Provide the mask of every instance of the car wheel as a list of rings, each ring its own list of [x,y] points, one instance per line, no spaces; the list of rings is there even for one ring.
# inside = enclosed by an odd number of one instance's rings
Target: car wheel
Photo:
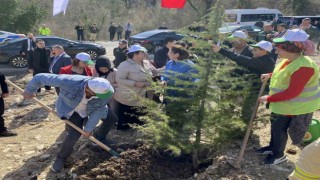
[[[87,50],[86,53],[87,53],[91,56],[92,60],[95,60],[96,59],[98,55],[97,51],[93,50]]]
[[[10,61],[11,65],[17,68],[23,68],[27,67],[27,61],[26,57],[22,56],[15,56],[11,58]]]

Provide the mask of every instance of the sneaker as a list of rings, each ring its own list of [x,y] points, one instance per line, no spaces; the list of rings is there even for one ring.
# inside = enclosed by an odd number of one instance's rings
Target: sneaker
[[[0,137],[6,137],[13,136],[17,136],[17,133],[14,132],[9,130],[5,130],[5,131],[0,132]]]
[[[269,165],[275,165],[280,163],[286,161],[286,157],[285,155],[281,156],[276,156],[272,154],[269,154],[265,160],[264,159],[264,164]]]
[[[263,147],[259,149],[258,149],[255,151],[259,154],[263,154],[267,155],[271,153],[272,153],[272,151],[270,147],[268,146],[264,146],[266,147]]]
[[[64,168],[65,160],[61,158],[57,157],[53,164],[52,163],[51,170],[54,172],[59,172]]]

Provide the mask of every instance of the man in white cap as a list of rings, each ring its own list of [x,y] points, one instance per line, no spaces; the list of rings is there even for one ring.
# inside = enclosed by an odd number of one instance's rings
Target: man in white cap
[[[246,43],[249,41],[248,36],[245,32],[241,31],[236,31],[232,33],[232,35],[227,38],[230,42],[233,47],[233,49],[231,49],[232,52],[243,55],[243,56],[247,56],[251,57],[253,56],[250,48],[248,44]]]
[[[254,79],[249,80],[247,84],[243,86],[248,86],[250,89],[249,93],[247,97],[245,97],[244,104],[242,108],[242,119],[246,121],[250,119],[252,111],[252,107],[254,106],[259,89],[259,78],[261,74],[270,73],[272,72],[275,66],[275,62],[270,53],[273,48],[271,43],[267,41],[260,41],[259,43],[252,45],[253,49],[252,51],[253,57],[243,56],[227,50],[216,45],[213,45],[213,51],[218,52],[223,55],[235,62],[239,65],[246,68],[250,74],[256,75]]]
[[[67,119],[80,128],[84,127],[84,136],[89,137],[92,133],[100,119],[107,119],[108,109],[107,104],[114,91],[110,83],[105,78],[94,78],[86,76],[68,75],[59,75],[44,73],[36,75],[26,86],[26,88],[23,94],[24,98],[29,99],[36,96],[35,95],[36,90],[43,85],[47,85],[60,88],[60,92],[55,105],[58,116],[62,119]],[[72,153],[73,147],[82,134],[67,124],[66,129],[68,131],[67,135],[62,143],[60,152],[59,152],[55,161],[52,166],[52,171],[57,172],[62,170],[67,159],[70,155]],[[97,131],[105,133],[94,134],[97,136],[105,136],[107,132],[104,131],[105,121],[102,122]],[[98,139],[103,139],[106,137],[95,137]]]

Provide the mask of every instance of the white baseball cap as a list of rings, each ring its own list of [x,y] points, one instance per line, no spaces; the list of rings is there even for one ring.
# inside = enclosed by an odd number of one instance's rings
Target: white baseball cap
[[[83,62],[90,65],[92,65],[95,63],[91,60],[91,56],[89,54],[82,52],[80,53],[78,53],[75,58],[78,59]]]
[[[271,52],[273,48],[272,43],[271,43],[267,41],[261,40],[263,41],[258,42],[257,44],[251,45],[250,46],[254,47],[258,47],[265,50],[269,52]]]
[[[290,30],[286,30],[288,31],[282,36],[284,37],[278,38],[273,39],[273,42],[278,43],[286,42],[287,41],[291,41],[300,42],[307,41],[309,37],[309,35],[304,31],[300,29],[294,29]]]
[[[103,99],[110,98],[114,92],[114,90],[109,81],[103,78],[93,78],[95,79],[88,80],[88,87],[94,92],[97,97]]]
[[[134,44],[136,45],[132,45],[129,49],[128,53],[131,53],[139,51],[147,52],[147,49],[138,44]]]
[[[236,31],[234,31],[231,36],[227,37],[230,38],[236,38],[247,39],[248,38],[247,34],[242,31],[238,30]]]

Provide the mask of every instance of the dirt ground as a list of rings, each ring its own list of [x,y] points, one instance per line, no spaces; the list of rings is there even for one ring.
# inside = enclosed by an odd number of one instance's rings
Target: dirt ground
[[[113,157],[102,149],[93,145],[87,138],[81,138],[74,148],[74,152],[69,159],[63,171],[59,173],[55,173],[50,170],[50,166],[59,150],[64,134],[64,122],[48,112],[30,100],[24,100],[19,92],[10,87],[11,96],[5,99],[6,106],[5,117],[7,127],[16,131],[19,136],[13,137],[0,138],[0,179],[24,180],[49,179],[191,179],[284,179],[291,172],[299,153],[295,155],[287,154],[288,161],[276,166],[266,166],[262,164],[264,156],[254,153],[254,149],[268,144],[270,136],[270,128],[269,123],[257,121],[254,126],[254,130],[249,142],[240,171],[235,169],[227,162],[235,159],[241,145],[242,139],[235,139],[234,142],[221,150],[213,157],[212,165],[199,171],[194,171],[189,156],[173,157],[169,153],[164,151],[151,149],[148,145],[140,141],[143,137],[137,130],[122,131],[112,130],[108,136],[108,138],[117,142],[112,148],[120,153],[120,158]],[[28,81],[33,77],[29,74],[24,71],[14,72],[8,72],[8,78],[19,86],[23,88]],[[37,95],[37,98],[52,108],[56,97],[55,91],[49,92],[43,91]],[[108,54],[112,60],[112,49],[118,44],[115,42],[101,43],[106,46]],[[269,112],[261,109],[258,116],[268,116]],[[316,119],[320,119],[320,113],[316,112],[314,116]],[[317,62],[320,62],[320,57],[318,56],[314,57]]]

